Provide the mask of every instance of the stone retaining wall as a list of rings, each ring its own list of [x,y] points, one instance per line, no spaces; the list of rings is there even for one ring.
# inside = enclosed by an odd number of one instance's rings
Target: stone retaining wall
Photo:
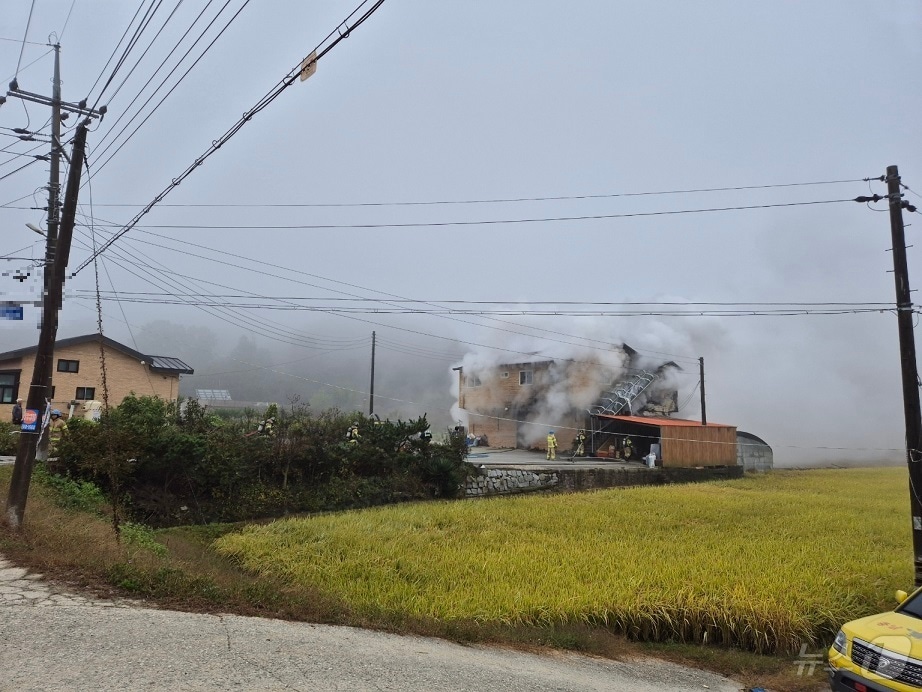
[[[557,472],[550,472],[536,473],[529,471],[513,469],[490,469],[481,471],[478,475],[468,477],[464,493],[466,497],[477,497],[493,495],[517,493],[538,490],[548,489],[556,487],[559,481]]]
[[[557,471],[535,472],[517,469],[485,469],[467,479],[464,491],[464,497],[479,497],[518,493],[541,490],[576,491],[600,488],[624,487],[723,480],[742,477],[745,471],[741,465],[732,467],[628,469],[621,468],[603,469],[562,469]]]

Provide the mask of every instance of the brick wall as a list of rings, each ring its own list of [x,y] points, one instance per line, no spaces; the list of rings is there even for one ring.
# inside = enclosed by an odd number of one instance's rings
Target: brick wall
[[[53,407],[67,414],[71,400],[75,398],[79,387],[95,387],[95,399],[101,401],[103,396],[102,389],[99,342],[90,341],[55,350],[52,371],[52,382],[54,389]],[[178,395],[179,376],[151,372],[148,364],[143,365],[132,357],[114,349],[106,348],[105,353],[110,406],[116,406],[129,394],[157,396],[166,400],[176,399]],[[0,362],[0,371],[20,370],[19,396],[26,402],[34,364],[34,353],[18,359]],[[57,372],[58,360],[78,360],[78,373]],[[0,404],[0,417],[8,422],[11,418],[12,404]],[[83,416],[83,406],[76,406],[74,416]]]
[[[585,387],[596,374],[597,366],[591,363],[557,363],[543,362],[502,364],[493,369],[476,373],[462,372],[460,392],[460,406],[469,412],[469,431],[475,435],[486,434],[491,447],[505,448],[528,447],[546,450],[546,435],[549,429],[555,429],[561,451],[569,448],[578,429],[586,424],[584,411],[578,408],[555,420],[539,420],[539,414],[533,411],[532,406],[547,389],[553,379],[565,377],[569,387],[575,391]],[[521,384],[520,375],[522,371],[531,373],[532,384]],[[531,440],[524,445],[522,439]]]

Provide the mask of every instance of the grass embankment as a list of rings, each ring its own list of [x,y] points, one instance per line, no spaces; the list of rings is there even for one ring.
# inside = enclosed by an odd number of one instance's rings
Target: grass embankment
[[[253,572],[295,586],[315,589],[348,603],[360,615],[383,620],[427,619],[545,627],[574,624],[603,628],[641,640],[725,644],[763,653],[798,651],[801,645],[829,642],[843,620],[893,607],[893,590],[912,584],[910,536],[905,504],[905,471],[901,469],[861,469],[778,473],[722,483],[615,490],[575,495],[533,496],[486,501],[426,503],[280,521],[222,536],[214,547]]]
[[[96,593],[128,595],[187,610],[265,615],[290,619],[363,626],[464,640],[571,649],[617,658],[648,654],[715,670],[752,685],[793,692],[824,689],[822,668],[797,676],[796,655],[801,637],[811,654],[820,653],[842,621],[893,607],[892,591],[912,584],[905,470],[890,468],[776,473],[729,482],[464,502],[432,502],[280,521],[263,526],[212,525],[156,531],[132,530],[117,542],[100,497],[87,489],[55,488],[39,480],[33,482],[23,532],[12,533],[0,525],[0,552],[18,563]],[[755,649],[792,651],[794,655],[757,655],[730,648],[682,643],[702,640],[707,631],[709,644],[732,642]],[[0,467],[0,511],[4,509],[11,467]],[[664,643],[631,643],[618,631]]]

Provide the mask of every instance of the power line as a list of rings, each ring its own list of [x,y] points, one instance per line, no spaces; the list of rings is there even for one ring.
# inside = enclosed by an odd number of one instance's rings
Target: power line
[[[690,301],[569,301],[565,300],[555,301],[459,300],[434,299],[430,300],[393,298],[386,299],[378,298],[320,297],[290,296],[270,296],[259,294],[256,296],[267,300],[290,301],[315,301],[320,300],[350,302],[383,303],[434,303],[476,305],[570,305],[587,306],[591,305],[610,306],[734,306],[738,307],[755,306],[815,307],[828,306],[870,306],[883,309],[894,309],[894,302],[872,302],[824,301],[802,302],[764,301],[755,302],[725,301],[694,302]],[[243,293],[207,294],[213,298],[247,298],[257,294]],[[160,296],[169,294],[147,291],[121,291],[120,295],[149,296]],[[89,289],[77,289],[77,292],[85,292]]]
[[[894,306],[867,308],[805,308],[751,309],[639,310],[493,310],[453,309],[443,310],[406,307],[371,307],[330,305],[293,305],[274,303],[229,303],[223,300],[200,298],[191,300],[184,296],[179,300],[150,297],[121,298],[124,302],[165,305],[182,304],[197,306],[220,307],[237,310],[246,309],[315,312],[346,314],[406,314],[429,315],[471,315],[602,317],[643,317],[662,316],[685,317],[730,317],[775,316],[836,315],[893,312]],[[103,300],[112,300],[112,297],[102,297]]]
[[[25,30],[22,42],[20,53],[17,64],[15,76],[18,77],[22,58],[27,39],[35,5],[35,0],[32,0]]]
[[[72,1],[59,36],[58,37],[56,42],[60,43],[63,38],[65,32],[72,14],[74,7],[76,3],[76,0],[72,0]]]
[[[184,0],[179,0],[170,13],[161,25],[157,32],[148,44],[144,51],[109,98],[110,103],[114,100],[127,81],[139,66],[171,20],[172,20],[179,8],[182,4]]]
[[[278,269],[284,269],[292,273],[319,278],[323,280],[364,290],[373,290],[353,284],[318,276],[304,271],[281,267],[276,264],[272,264],[244,257],[228,252],[210,248],[186,241],[181,241],[169,238],[171,240],[195,247],[205,248],[213,252],[248,260],[252,264],[262,264],[273,268],[273,272],[261,271],[252,267],[228,262],[204,255],[183,251],[184,255],[198,258],[224,265],[263,275],[317,288],[321,287],[299,280],[278,275]],[[472,322],[455,316],[445,315],[436,315],[441,318],[466,324],[534,338],[540,338],[545,340],[588,349],[599,350],[597,346],[590,346],[584,343],[576,343],[571,340],[564,340],[543,336],[539,337],[525,332]],[[522,328],[570,337],[571,339],[575,336],[538,327],[526,326],[493,317],[485,317],[490,320],[508,324]],[[608,342],[590,338],[576,336],[583,341],[589,341],[601,344],[608,350],[613,345]],[[132,242],[148,244],[165,249],[178,251],[174,248],[134,238]],[[335,311],[329,311],[344,317],[374,324],[378,323],[364,320]],[[686,356],[672,355],[672,357],[690,362],[697,362],[697,359]],[[362,297],[337,289],[325,288],[329,290],[356,298]],[[148,231],[144,231],[149,235],[164,238]],[[392,295],[385,292],[374,290],[374,292],[386,295]],[[442,306],[430,304],[437,308]],[[525,353],[520,351],[512,351],[518,353]]]
[[[409,206],[461,205],[512,203],[547,201],[564,201],[621,198],[699,193],[754,190],[862,182],[862,178],[837,180],[786,183],[725,187],[711,187],[654,191],[529,197],[453,200],[334,203],[197,203],[175,204],[161,203],[159,207],[186,208],[341,208]],[[116,203],[117,204],[97,204],[101,207],[141,207],[141,204]]]
[[[4,80],[4,82],[8,82],[13,79],[18,77],[19,72],[27,70],[27,69],[52,53],[54,49],[50,49],[42,54],[38,57],[21,68],[17,68],[17,72],[13,75],[11,75]],[[38,45],[48,45],[46,44],[35,44]]]
[[[154,17],[161,7],[163,0],[152,0],[151,5],[148,7],[122,53],[109,76],[95,100],[93,110],[95,110],[104,93],[114,79],[116,75],[124,65],[129,55],[133,50],[139,41],[141,36],[150,24]]]
[[[137,126],[99,166],[98,170],[102,170],[133,137],[144,124],[150,119],[213,46],[245,8],[251,0],[246,0],[243,4],[202,52]],[[101,157],[113,147],[116,141],[141,114],[145,108],[174,73],[181,65],[184,60],[199,43],[213,24],[221,15],[229,4],[229,0],[221,7],[217,14],[194,41],[172,69],[125,125],[99,153]],[[174,51],[171,51],[129,105],[129,109],[164,65]],[[128,111],[126,109],[100,143],[102,145]],[[207,6],[194,21],[192,27],[196,24],[211,2]],[[173,50],[177,48],[187,34],[184,34]]]
[[[93,253],[93,257],[99,255],[137,224],[139,220],[211,156],[225,144],[257,114],[266,108],[294,83],[302,71],[302,64],[294,68],[252,108],[248,111],[223,135],[212,142],[211,146],[165,188],[124,227]],[[361,16],[349,26],[347,22],[367,4],[370,0],[363,0],[358,7],[310,53],[315,56],[311,64],[315,64],[354,30],[362,24],[383,4],[384,0],[378,0]],[[92,256],[79,266],[72,274],[76,275],[93,260]],[[345,26],[345,32],[340,31]],[[329,40],[335,35],[335,39]]]
[[[624,213],[570,216],[462,221],[355,224],[301,224],[279,225],[262,224],[258,225],[204,224],[153,224],[140,226],[136,224],[129,224],[131,228],[152,229],[215,230],[324,230],[439,227],[491,225],[597,220],[709,213],[788,207],[808,206],[846,202],[854,202],[854,199],[834,199],[800,202],[794,202],[739,206]],[[113,237],[117,239],[124,229]]]

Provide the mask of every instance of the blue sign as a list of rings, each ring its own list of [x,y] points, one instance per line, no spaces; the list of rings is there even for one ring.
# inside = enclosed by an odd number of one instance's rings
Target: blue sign
[[[23,308],[21,305],[17,306],[11,306],[5,305],[0,307],[0,319],[7,320],[23,320]]]
[[[39,410],[31,409],[27,409],[23,411],[23,420],[21,424],[21,430],[24,432],[35,432],[38,428],[38,424],[41,412]]]

